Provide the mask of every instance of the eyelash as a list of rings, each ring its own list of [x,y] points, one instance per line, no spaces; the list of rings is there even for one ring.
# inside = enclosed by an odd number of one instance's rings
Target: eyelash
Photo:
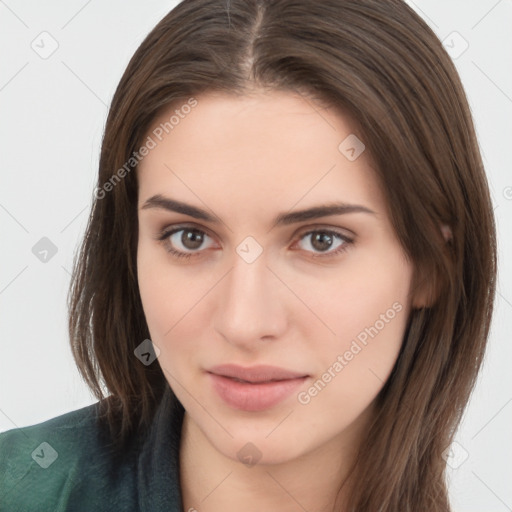
[[[330,235],[336,238],[341,239],[344,243],[335,250],[327,253],[311,253],[311,258],[329,258],[334,257],[346,251],[355,241],[335,230],[316,228],[300,234],[299,240],[301,240],[307,236],[316,233],[321,233]],[[164,230],[157,236],[157,240],[161,242],[164,246],[166,251],[172,255],[173,257],[189,259],[198,255],[202,252],[200,251],[187,253],[175,250],[170,247],[168,238],[177,232],[190,230],[205,235],[210,236],[205,232],[195,227],[185,226],[182,226]]]

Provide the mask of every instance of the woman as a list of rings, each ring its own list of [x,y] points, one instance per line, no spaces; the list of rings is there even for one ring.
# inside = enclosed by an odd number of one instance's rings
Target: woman
[[[496,257],[495,227],[487,183],[464,91],[451,60],[430,28],[402,1],[233,1],[184,0],[157,25],[133,56],[114,96],[106,126],[94,205],[75,268],[70,296],[70,337],[78,367],[100,401],[94,405],[0,437],[2,492],[0,510],[225,510],[450,511],[445,480],[445,456],[478,374],[487,341],[495,291]]]

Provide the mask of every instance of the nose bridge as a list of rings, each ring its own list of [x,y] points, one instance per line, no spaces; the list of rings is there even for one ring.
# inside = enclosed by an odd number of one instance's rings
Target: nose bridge
[[[262,309],[264,297],[268,298],[270,293],[269,286],[271,286],[268,278],[270,273],[266,265],[267,263],[266,258],[262,255],[252,262],[248,262],[238,255],[235,255],[233,263],[233,267],[228,277],[224,292],[226,301],[225,306],[230,308],[235,307],[235,311],[241,313],[250,308],[254,310],[254,314],[258,314],[258,310]]]
[[[252,261],[237,253],[234,256],[232,269],[226,277],[221,288],[216,313],[216,328],[228,341],[240,343],[249,343],[257,340],[264,336],[278,335],[278,331],[284,326],[284,314],[281,303],[278,299],[279,291],[279,282],[268,268],[266,255],[262,253]]]

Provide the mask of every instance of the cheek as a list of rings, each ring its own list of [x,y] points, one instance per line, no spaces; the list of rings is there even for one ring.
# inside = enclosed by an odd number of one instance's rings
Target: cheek
[[[158,260],[156,252],[149,247],[147,243],[139,242],[137,257],[137,270],[139,290],[144,312],[152,338],[164,328],[163,324],[165,317],[164,313],[167,307],[168,292],[166,294],[166,288],[167,274],[164,267]]]
[[[313,339],[318,339],[320,328],[324,333],[323,339],[332,349],[337,351],[349,346],[352,339],[359,337],[364,343],[366,330],[376,324],[377,330],[382,333],[386,332],[390,339],[401,338],[400,334],[404,327],[404,319],[409,306],[409,289],[412,269],[399,253],[381,250],[378,258],[369,251],[350,259],[327,277],[321,276],[308,277],[301,281],[297,280],[295,290],[309,306],[311,310],[325,325],[320,322],[306,322],[304,316],[293,318],[306,329],[314,329],[318,332]]]
[[[173,332],[173,327],[176,322],[185,312],[181,313],[182,306],[187,303],[187,287],[182,285],[179,272],[173,271],[166,258],[166,254],[164,248],[153,247],[147,242],[139,242],[137,258],[137,267],[139,290],[145,316],[152,340],[162,350],[163,341]]]
[[[356,272],[355,269],[343,279],[331,285],[329,295],[333,299],[325,302],[326,322],[335,330],[336,336],[323,337],[330,342],[321,345],[317,344],[318,366],[318,375],[313,387],[306,391],[309,396],[313,397],[319,410],[331,410],[333,415],[340,418],[354,417],[361,413],[374,399],[391,373],[401,347],[410,309],[408,296],[411,268],[406,262],[398,259],[399,263],[389,264],[385,261],[368,266]]]
[[[190,267],[181,267],[171,263],[168,255],[163,248],[155,248],[141,241],[139,245],[137,257],[139,289],[144,312],[152,341],[157,345],[161,352],[160,361],[171,361],[179,358],[186,352],[192,353],[199,348],[194,345],[200,338],[199,333],[204,331],[205,325],[199,316],[203,317],[205,321],[207,316],[204,312],[204,298],[207,290],[213,286],[214,281],[211,275],[198,280],[197,273]],[[171,352],[173,356],[171,360],[169,356]]]

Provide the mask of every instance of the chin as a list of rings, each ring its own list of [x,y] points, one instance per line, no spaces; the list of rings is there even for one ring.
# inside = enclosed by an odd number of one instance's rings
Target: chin
[[[221,453],[235,462],[240,463],[249,468],[254,466],[283,464],[298,458],[302,456],[309,448],[306,443],[306,440],[297,439],[292,436],[278,436],[274,439],[266,438],[267,433],[256,435],[248,430],[247,433],[241,432],[232,432],[235,438],[223,439],[210,439],[211,444]],[[287,438],[287,442],[282,441]]]

